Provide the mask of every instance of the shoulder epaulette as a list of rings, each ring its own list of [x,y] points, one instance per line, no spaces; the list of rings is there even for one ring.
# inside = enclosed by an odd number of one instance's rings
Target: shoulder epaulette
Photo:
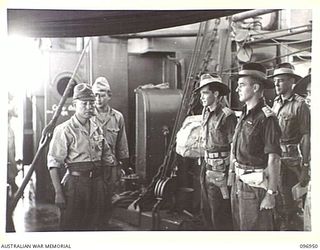
[[[265,105],[262,109],[262,110],[266,117],[275,116],[275,114],[270,107],[266,106]]]
[[[222,110],[225,114],[227,116],[228,116],[234,113],[231,109],[227,107],[223,107]]]

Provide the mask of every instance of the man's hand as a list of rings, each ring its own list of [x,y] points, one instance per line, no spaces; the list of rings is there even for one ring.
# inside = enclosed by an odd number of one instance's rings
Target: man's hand
[[[66,205],[65,199],[63,193],[59,193],[61,192],[57,193],[56,192],[55,199],[55,204],[61,209],[65,209]]]
[[[265,209],[273,209],[275,206],[275,195],[271,195],[267,193],[266,194],[260,205],[260,210]]]
[[[310,179],[310,177],[308,173],[308,168],[304,167],[302,167],[300,175],[299,180],[301,187],[305,187],[308,183]]]

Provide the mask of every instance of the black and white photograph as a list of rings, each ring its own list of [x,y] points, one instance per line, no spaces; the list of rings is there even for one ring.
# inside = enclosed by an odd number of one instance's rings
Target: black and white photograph
[[[214,246],[230,248],[270,249],[269,244],[285,249],[318,248],[319,240],[315,236],[318,232],[316,204],[318,189],[314,172],[317,167],[316,110],[319,104],[315,93],[316,81],[315,47],[319,25],[318,11],[311,7],[283,8],[232,8],[153,8],[57,8],[17,7],[8,5],[5,9],[6,32],[3,45],[5,85],[3,93],[3,117],[9,117],[3,124],[6,144],[2,145],[7,165],[3,181],[1,249],[37,248],[98,249],[106,247],[110,238],[113,244],[139,245],[140,240],[146,248],[160,248],[162,236],[174,242],[171,247],[179,247],[178,240],[193,246]]]

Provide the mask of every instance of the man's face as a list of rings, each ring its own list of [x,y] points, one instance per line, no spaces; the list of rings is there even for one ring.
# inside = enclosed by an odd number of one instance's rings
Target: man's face
[[[80,116],[85,119],[87,119],[91,118],[94,114],[94,100],[75,100],[74,102],[75,106],[75,110],[76,114]]]
[[[111,91],[109,90],[105,91],[97,92],[94,93],[95,97],[95,102],[96,106],[98,109],[102,109],[102,108],[106,107],[111,99]]]
[[[253,97],[254,93],[254,86],[251,77],[247,76],[243,76],[245,77],[240,77],[238,80],[238,85],[236,91],[237,92],[238,92],[240,102],[245,102],[249,100]]]
[[[288,75],[279,75],[275,77],[274,76],[275,90],[277,95],[283,95],[289,93],[291,90],[292,92],[292,86],[295,80],[294,78]]]
[[[210,90],[208,85],[200,89],[200,100],[203,106],[203,107],[207,107],[214,103],[215,102],[217,98],[211,90]]]

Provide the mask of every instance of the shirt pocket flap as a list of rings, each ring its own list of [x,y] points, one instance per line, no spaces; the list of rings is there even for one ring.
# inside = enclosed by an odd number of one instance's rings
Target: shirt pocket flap
[[[119,128],[113,127],[109,128],[108,126],[107,131],[113,133],[117,133],[121,130]]]

